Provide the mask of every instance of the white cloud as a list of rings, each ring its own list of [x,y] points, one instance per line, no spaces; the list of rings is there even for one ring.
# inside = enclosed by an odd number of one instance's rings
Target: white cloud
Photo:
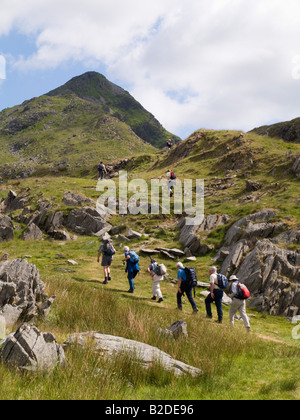
[[[298,98],[299,80],[293,76],[296,72],[292,58],[300,55],[300,27],[299,23],[300,7],[298,0],[222,0],[153,0],[149,2],[138,0],[42,0],[1,0],[0,36],[13,30],[36,37],[36,52],[31,56],[24,55],[16,60],[15,66],[21,69],[43,69],[56,68],[69,59],[85,63],[100,63],[106,66],[108,79],[119,81],[120,86],[130,86],[130,92],[170,130],[188,135],[191,128],[227,128],[248,129],[270,121],[288,119],[298,116],[299,102]]]

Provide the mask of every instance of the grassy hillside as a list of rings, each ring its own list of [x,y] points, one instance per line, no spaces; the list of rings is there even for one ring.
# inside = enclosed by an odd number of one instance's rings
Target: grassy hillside
[[[138,136],[148,143],[159,148],[164,147],[168,139],[171,138],[175,141],[179,141],[180,139],[164,129],[157,119],[150,113],[125,90],[109,81],[102,75],[95,72],[88,72],[71,80],[64,85],[48,93],[47,96],[64,96],[75,95],[80,98],[92,103],[98,106],[100,110],[112,115],[121,121],[129,125],[135,133]]]
[[[179,379],[156,365],[148,371],[139,368],[132,357],[127,355],[109,361],[91,349],[87,352],[76,348],[67,353],[68,365],[65,370],[58,369],[48,375],[22,375],[0,366],[2,382],[0,397],[4,399],[159,399],[163,400],[218,399],[300,399],[299,369],[300,341],[292,338],[293,325],[285,319],[250,311],[252,333],[247,335],[242,324],[237,321],[234,331],[228,325],[228,307],[225,308],[224,322],[222,326],[205,318],[204,299],[197,288],[196,302],[201,310],[194,316],[186,298],[181,313],[176,310],[176,285],[168,281],[162,283],[164,302],[159,304],[150,300],[152,295],[150,278],[146,271],[150,259],[141,255],[141,272],[136,281],[136,292],[132,295],[127,294],[128,283],[122,262],[122,243],[115,241],[117,251],[112,268],[112,282],[103,286],[102,268],[95,262],[99,243],[96,237],[81,236],[75,241],[50,241],[46,234],[43,241],[25,243],[20,237],[25,226],[15,223],[18,227],[15,233],[16,239],[0,245],[1,253],[8,252],[11,259],[25,256],[40,269],[41,279],[45,282],[48,294],[58,296],[47,319],[36,324],[41,330],[52,332],[60,344],[74,332],[92,331],[121,336],[154,345],[177,359],[204,370],[204,376],[194,379],[187,377]],[[299,201],[300,191],[299,180],[291,170],[292,164],[300,152],[300,145],[251,133],[240,135],[240,132],[201,130],[192,134],[185,142],[181,143],[167,155],[152,149],[140,150],[147,155],[134,158],[127,167],[131,178],[151,179],[164,175],[168,169],[174,170],[179,178],[205,179],[205,214],[229,214],[234,220],[263,208],[274,208],[290,227],[297,227],[300,222]],[[86,175],[69,177],[64,174],[35,176],[20,180],[9,180],[2,185],[0,198],[6,198],[9,188],[19,193],[26,191],[33,210],[40,196],[52,202],[55,210],[69,211],[62,201],[66,189],[96,200],[99,194],[88,163],[86,161]],[[179,219],[172,214],[168,216],[141,215],[121,217],[116,215],[109,221],[114,225],[124,224],[143,233],[142,239],[131,242],[132,247],[138,251],[143,247],[180,247],[176,225]],[[170,341],[157,333],[157,327],[166,328],[179,319],[187,322],[189,337]],[[199,281],[208,281],[208,271],[215,250],[203,257],[198,257],[192,265],[196,267]],[[223,243],[226,226],[222,226],[207,237],[206,242],[218,248]],[[168,269],[170,278],[176,278],[176,261],[162,258]],[[49,108],[62,105],[63,97],[43,97],[38,101],[49,101]],[[246,191],[246,182],[250,178],[262,186],[256,191]],[[74,106],[84,106],[82,100],[74,97]],[[77,260],[78,266],[69,266],[67,259]],[[49,162],[57,152],[49,147]],[[59,113],[60,124],[64,124],[63,113]],[[61,125],[57,125],[57,132],[62,135]],[[76,149],[74,144],[74,154],[70,153],[76,161]],[[89,103],[91,114],[94,105]],[[41,126],[36,133],[43,133]],[[15,141],[16,132],[10,141]],[[89,125],[93,127],[93,116]],[[57,271],[57,268],[71,271]],[[15,110],[22,115],[21,109]]]
[[[297,118],[290,121],[277,123],[277,124],[268,125],[259,127],[254,129],[253,132],[262,135],[266,135],[272,138],[277,137],[289,142],[295,142],[300,143],[300,118]]]
[[[95,167],[101,159],[107,163],[126,156],[130,158],[139,154],[152,153],[155,149],[137,136],[128,125],[103,111],[97,106],[74,95],[69,97],[54,97],[44,96],[33,99],[13,108],[4,110],[0,114],[0,145],[1,149],[0,164],[0,174],[5,177],[20,176],[36,172],[42,174],[62,171],[77,172],[88,167]]]

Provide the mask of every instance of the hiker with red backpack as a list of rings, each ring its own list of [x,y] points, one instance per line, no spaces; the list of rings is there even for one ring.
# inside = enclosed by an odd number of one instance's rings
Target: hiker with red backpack
[[[166,175],[167,176],[169,192],[170,193],[170,197],[172,197],[174,193],[174,187],[176,183],[176,179],[177,177],[175,173],[169,169]]]
[[[232,302],[229,315],[231,325],[234,326],[234,318],[237,311],[239,311],[241,317],[244,323],[246,330],[250,331],[251,329],[249,319],[246,313],[246,300],[250,297],[250,293],[248,289],[244,284],[240,283],[238,278],[233,274],[229,279],[230,288],[230,292],[229,296],[232,298]]]

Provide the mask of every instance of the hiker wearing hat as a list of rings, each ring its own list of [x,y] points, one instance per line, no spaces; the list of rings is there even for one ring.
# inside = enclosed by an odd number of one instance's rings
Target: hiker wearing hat
[[[246,330],[250,331],[251,329],[249,319],[246,313],[246,299],[251,295],[246,287],[246,286],[240,283],[238,278],[233,274],[229,279],[230,288],[230,292],[229,296],[232,298],[232,302],[229,315],[231,325],[234,326],[234,320],[235,314],[239,311],[241,317],[244,323]]]
[[[192,296],[192,287],[188,284],[187,277],[184,266],[181,262],[178,262],[176,266],[178,270],[177,278],[178,280],[178,285],[177,302],[177,306],[179,310],[182,310],[182,297],[185,293],[193,309],[193,312],[196,313],[198,312],[198,308]]]
[[[156,274],[156,271],[157,263],[155,259],[151,258],[151,263],[147,269],[148,272],[152,278],[153,285],[152,288],[152,293],[153,295],[152,300],[156,300],[157,297],[158,299],[158,303],[162,303],[163,299],[162,293],[160,287],[160,282],[164,280],[164,276]]]

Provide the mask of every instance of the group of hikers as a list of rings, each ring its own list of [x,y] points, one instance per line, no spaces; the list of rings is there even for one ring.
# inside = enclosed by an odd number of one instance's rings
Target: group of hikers
[[[217,268],[213,265],[209,270],[209,293],[205,300],[206,314],[206,318],[213,319],[211,303],[215,303],[218,317],[217,323],[223,323],[223,311],[222,302],[224,294],[224,290],[229,289],[229,295],[232,299],[229,315],[229,319],[232,326],[234,326],[235,313],[239,312],[247,331],[250,331],[251,327],[246,311],[246,301],[249,297],[250,293],[246,286],[240,282],[234,274],[228,279],[223,275],[217,272]],[[178,287],[177,296],[177,306],[178,310],[182,310],[182,298],[185,294],[195,314],[199,311],[193,296],[193,292],[197,284],[197,278],[195,269],[186,267],[180,262],[176,263]],[[159,264],[156,259],[151,258],[151,263],[146,270],[152,279],[152,300],[160,303],[164,301],[160,286],[165,277],[167,270],[164,264]],[[135,287],[134,280],[140,271],[138,254],[127,246],[123,247],[124,256],[123,263],[126,267],[125,270],[129,284],[129,288],[128,293],[134,293]],[[103,284],[107,284],[111,280],[110,269],[113,260],[113,256],[116,252],[112,239],[105,239],[99,249],[98,254],[97,262],[100,263],[100,258],[102,254],[101,264],[104,271],[104,279]]]
[[[212,319],[212,310],[211,305],[215,302],[218,316],[218,323],[223,323],[223,310],[222,303],[225,289],[230,289],[230,295],[232,302],[229,315],[231,324],[234,325],[235,314],[239,311],[241,317],[247,330],[250,330],[250,326],[249,319],[246,313],[246,300],[250,295],[249,291],[246,286],[239,282],[238,278],[233,275],[228,280],[224,275],[217,273],[217,267],[211,267],[209,271],[210,276],[209,283],[209,293],[205,301],[206,313],[206,317]],[[176,266],[177,270],[178,289],[177,296],[177,308],[182,311],[182,298],[185,294],[192,307],[194,313],[198,313],[198,308],[193,297],[193,292],[197,284],[197,278],[195,270],[191,268],[184,267],[182,263],[178,262]],[[162,264],[158,264],[154,258],[151,258],[151,262],[147,270],[152,279],[152,300],[161,303],[164,299],[161,291],[160,284],[167,273],[166,267]],[[134,280],[140,271],[139,264],[139,257],[136,252],[125,246],[123,250],[124,254],[123,264],[126,265],[125,271],[127,274],[129,285],[128,293],[134,293],[135,287]],[[104,271],[104,279],[103,284],[107,284],[111,280],[110,267],[113,260],[113,256],[116,252],[111,239],[104,240],[98,251],[98,264],[102,254],[102,259],[101,264]],[[170,196],[174,195],[174,188],[177,178],[174,172],[169,169],[166,174]],[[98,178],[102,181],[107,174],[107,170],[102,160],[97,167],[98,171]],[[170,138],[167,143],[167,150],[171,150],[173,143]]]

